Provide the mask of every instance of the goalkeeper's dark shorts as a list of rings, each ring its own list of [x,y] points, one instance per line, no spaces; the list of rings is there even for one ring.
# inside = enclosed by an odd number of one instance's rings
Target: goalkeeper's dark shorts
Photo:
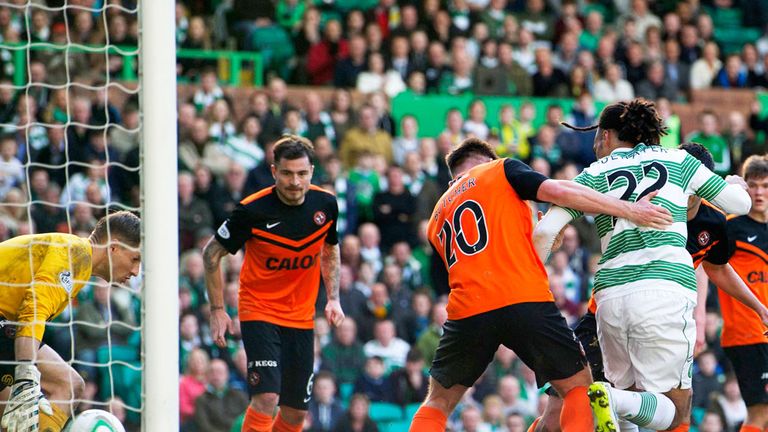
[[[5,363],[15,361],[15,342],[16,326],[8,322],[0,316],[0,390],[13,385],[14,381],[15,364]]]
[[[250,395],[269,393],[279,393],[279,405],[301,410],[307,410],[307,406],[312,394],[312,386],[314,355],[314,330],[290,328],[261,321],[243,321],[240,326],[247,359],[247,380]]]
[[[596,318],[594,314],[588,311],[579,321],[574,331],[583,348],[590,367],[593,380],[607,382],[607,380],[604,375],[604,369],[602,357],[602,352],[599,343],[597,332]],[[546,392],[550,396],[560,397],[554,389],[555,388],[549,387]]]
[[[471,387],[486,369],[501,344],[513,350],[523,362],[535,372],[538,386],[542,387],[545,383],[570,377],[585,368],[587,362],[580,344],[553,302],[531,302],[511,305],[458,320],[447,320],[444,326],[444,333],[440,340],[430,371],[431,376],[446,389],[456,384]]]

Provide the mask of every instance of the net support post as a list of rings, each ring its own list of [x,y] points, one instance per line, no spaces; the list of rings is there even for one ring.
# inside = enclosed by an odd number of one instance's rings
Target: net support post
[[[178,388],[179,382],[178,281],[177,133],[176,99],[177,95],[175,61],[175,1],[142,0],[140,4],[141,33],[140,40],[140,70],[142,122],[142,201],[144,228],[143,247],[144,303],[144,359],[145,370],[143,384],[143,431],[179,431],[179,411]]]

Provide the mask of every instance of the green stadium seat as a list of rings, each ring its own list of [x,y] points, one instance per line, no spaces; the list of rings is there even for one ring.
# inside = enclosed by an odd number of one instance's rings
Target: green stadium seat
[[[706,409],[699,407],[694,407],[692,410],[692,424],[695,425],[700,425],[706,413]]]
[[[339,399],[343,402],[349,402],[354,390],[354,383],[343,383],[339,385]]]
[[[398,421],[403,420],[403,410],[399,405],[383,402],[372,402],[370,405],[370,416],[373,421],[380,423]]]
[[[410,420],[408,421],[412,420],[420,406],[421,406],[421,403],[414,403],[406,405],[405,410],[404,408],[405,419]]]
[[[412,420],[402,420],[398,421],[380,423],[377,425],[380,432],[408,432]]]

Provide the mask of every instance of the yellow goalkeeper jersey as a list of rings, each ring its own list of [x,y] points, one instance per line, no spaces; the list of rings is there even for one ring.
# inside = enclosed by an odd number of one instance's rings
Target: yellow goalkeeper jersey
[[[0,243],[0,315],[6,319],[29,325],[19,325],[15,336],[27,336],[42,339],[46,322],[59,314],[69,305],[70,299],[74,297],[90,278],[92,270],[92,247],[89,239],[69,234],[47,233],[19,236]]]

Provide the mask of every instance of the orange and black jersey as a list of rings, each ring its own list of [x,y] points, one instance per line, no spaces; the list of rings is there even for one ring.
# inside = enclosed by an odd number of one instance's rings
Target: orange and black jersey
[[[768,224],[756,221],[747,215],[742,216],[729,216],[727,224],[729,245],[728,250],[730,264],[759,300],[765,305],[768,300]],[[768,342],[763,334],[764,329],[761,321],[756,313],[736,300],[721,291],[719,297],[723,322],[721,341],[723,347],[747,345]]]
[[[687,223],[687,229],[688,237],[686,247],[687,251],[691,254],[693,261],[693,267],[696,268],[705,260],[713,264],[719,265],[723,265],[727,263],[729,258],[728,251],[728,244],[726,228],[726,215],[721,211],[706,201],[702,201],[696,216]]]
[[[531,238],[533,227],[531,211],[525,200],[535,200],[540,186],[547,178],[518,160],[500,159],[473,167],[454,181],[438,202],[429,221],[427,232],[429,240],[446,265],[450,290],[447,310],[449,319],[456,320],[519,303],[553,301],[545,269],[536,252]]]
[[[320,284],[320,260],[323,243],[334,245],[338,243],[336,224],[338,213],[337,201],[333,195],[315,186],[311,186],[302,205],[290,206],[280,201],[273,185],[243,199],[215,234],[217,240],[233,255],[245,245],[245,255],[240,277],[239,306],[239,317],[241,321],[264,321],[287,327],[309,329],[313,328],[314,307]]]

